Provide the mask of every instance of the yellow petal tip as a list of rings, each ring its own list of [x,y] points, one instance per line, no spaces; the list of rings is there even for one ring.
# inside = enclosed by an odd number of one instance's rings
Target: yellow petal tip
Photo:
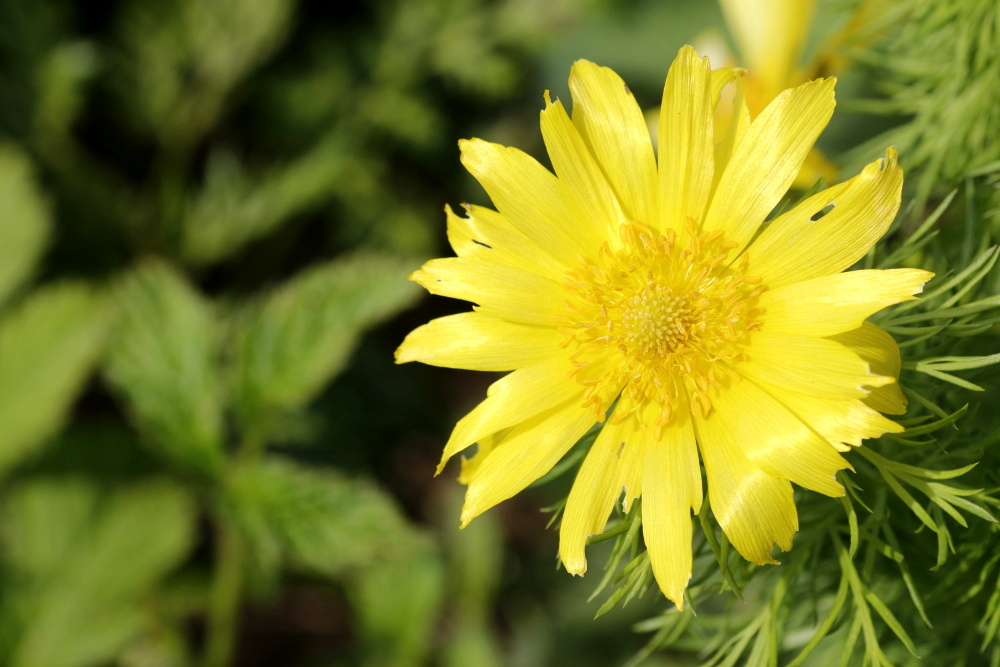
[[[406,358],[404,351],[404,345],[400,345],[394,352],[394,362],[397,364],[401,364],[406,363],[414,360],[411,358]]]
[[[563,565],[568,573],[575,576],[584,576],[587,570],[587,561],[585,557],[563,557],[562,559]]]

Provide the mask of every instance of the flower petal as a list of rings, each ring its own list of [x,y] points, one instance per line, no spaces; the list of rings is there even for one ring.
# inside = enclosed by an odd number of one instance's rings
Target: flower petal
[[[784,405],[751,381],[734,382],[711,402],[719,418],[730,424],[738,424],[740,435],[738,443],[748,460],[769,475],[789,480],[801,486],[829,496],[843,496],[844,489],[835,479],[836,472],[850,466],[825,439],[815,433]]]
[[[740,144],[750,125],[750,113],[746,102],[744,77],[740,75],[733,79],[734,93],[731,102],[731,110],[723,108],[717,105],[714,128],[715,145],[714,158],[714,171],[711,192],[713,197],[718,185],[730,162],[736,146]]]
[[[752,122],[735,148],[709,205],[703,227],[705,231],[723,230],[727,241],[737,242],[739,251],[748,243],[767,216],[790,187],[807,155],[833,113],[835,80],[831,78],[813,81],[783,92]]]
[[[567,189],[569,202],[572,206],[572,216],[576,219],[586,221],[586,226],[600,231],[603,237],[615,245],[619,226],[626,221],[619,202],[600,167],[559,100],[552,104],[546,93],[546,108],[541,114],[541,129],[544,141],[554,169],[560,181]]]
[[[573,98],[573,121],[597,160],[618,198],[624,212],[630,219],[645,222],[655,227],[659,222],[660,207],[658,199],[656,163],[649,132],[643,113],[631,92],[619,76],[610,69],[581,59],[572,66],[569,83]]]
[[[447,219],[447,233],[449,242],[458,256],[463,257],[484,259],[508,264],[516,268],[561,282],[565,276],[565,269],[551,259],[547,253],[527,237],[518,231],[499,212],[486,208],[465,204],[466,217],[456,215],[449,206],[445,207]]]
[[[719,103],[722,92],[726,85],[738,79],[742,78],[744,71],[742,68],[730,67],[720,67],[711,71],[711,103],[713,110]]]
[[[892,336],[876,325],[866,322],[857,329],[832,336],[830,339],[848,347],[871,365],[872,372],[898,379],[901,368],[901,361],[899,348]],[[905,414],[907,402],[898,383],[894,383],[873,388],[864,402],[871,407],[886,414]]]
[[[437,471],[438,475],[451,457],[482,438],[525,421],[544,411],[568,400],[576,400],[578,405],[583,401],[583,387],[568,375],[571,364],[564,358],[555,357],[533,365],[520,368],[501,378],[490,386],[487,392],[487,398],[457,423],[445,447]],[[597,421],[593,413],[589,413],[593,423]]]
[[[813,10],[814,0],[720,0],[727,26],[735,38],[745,64],[766,92],[774,94],[787,87],[809,34]]]
[[[869,370],[869,364],[856,353],[844,345],[829,339],[778,333],[756,332],[753,336],[747,350],[748,359],[733,366],[737,372],[752,379],[773,384],[806,394],[834,398],[865,398],[869,393],[868,387],[881,386],[894,382],[894,378],[875,374]]]
[[[707,58],[698,58],[697,53],[689,45],[681,48],[669,71],[663,93],[658,132],[659,179],[660,199],[663,210],[662,229],[682,230],[689,219],[697,223],[702,219],[711,189],[714,166],[712,75]]]
[[[560,529],[559,548],[560,558],[569,573],[582,576],[587,570],[585,551],[586,541],[589,536],[602,533],[616,501],[621,497],[627,478],[634,476],[631,468],[642,466],[642,454],[647,436],[642,430],[637,419],[631,417],[618,424],[607,421],[584,460],[577,475],[567,500]]]
[[[478,468],[489,454],[502,439],[509,433],[510,429],[504,429],[496,433],[482,438],[477,442],[476,451],[472,456],[467,457],[463,455],[461,459],[461,468],[457,480],[467,486]]]
[[[760,386],[794,413],[814,431],[825,438],[839,451],[847,451],[862,444],[862,440],[878,437],[885,433],[899,433],[905,430],[902,426],[890,420],[858,399],[838,399],[813,396],[791,391],[783,387],[757,381]]]
[[[764,283],[773,289],[788,284],[842,271],[864,256],[885,232],[895,216],[900,204],[903,175],[898,165],[896,151],[889,148],[885,157],[868,164],[858,176],[810,197],[791,210],[772,221],[748,249],[752,271],[762,276]],[[830,211],[815,221],[817,214],[831,206]]]
[[[396,363],[419,361],[430,365],[486,371],[508,371],[537,363],[557,355],[563,356],[564,352],[560,347],[561,336],[554,328],[520,324],[478,312],[465,312],[432,320],[411,332],[396,351]]]
[[[745,559],[758,564],[777,563],[770,555],[775,542],[785,552],[791,548],[794,533],[799,529],[791,484],[786,480],[770,476],[748,460],[741,450],[733,430],[737,426],[714,411],[706,418],[696,411],[694,420],[698,443],[705,467],[712,512],[732,544]]]
[[[409,277],[432,293],[468,301],[481,305],[483,311],[492,315],[524,323],[544,326],[554,324],[553,314],[563,310],[566,292],[562,285],[552,280],[499,261],[491,261],[458,257],[432,259]]]
[[[829,336],[860,327],[868,316],[892,304],[915,299],[912,295],[922,292],[923,286],[934,274],[919,269],[893,269],[889,270],[862,270],[823,276],[766,291],[759,297],[759,306],[763,308],[766,331],[804,335]]]
[[[695,436],[689,411],[681,410],[676,421],[665,428],[660,442],[646,442],[643,469],[643,533],[655,578],[663,594],[682,610],[684,606],[683,594],[691,577],[692,567],[692,510],[697,513],[702,505],[701,475]]]
[[[495,447],[472,473],[461,516],[461,522],[463,527],[476,516],[518,493],[551,469],[595,422],[593,413],[583,409],[572,399],[531,418],[511,430]]]
[[[586,256],[598,248],[604,239],[599,230],[591,229],[572,217],[563,186],[555,176],[533,158],[517,149],[476,139],[459,141],[462,163],[484,188],[499,211],[512,226],[547,252],[554,263],[566,269],[571,268],[579,254]]]

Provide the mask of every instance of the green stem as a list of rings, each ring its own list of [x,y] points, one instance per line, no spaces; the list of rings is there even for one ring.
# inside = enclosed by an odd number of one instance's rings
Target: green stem
[[[217,541],[215,557],[215,570],[209,602],[206,639],[202,667],[227,667],[232,663],[239,627],[239,617],[242,604],[246,551],[244,541],[237,527],[225,515],[223,511],[216,516],[216,531]],[[235,456],[241,464],[253,465],[258,462],[263,452],[263,439],[247,432]]]
[[[242,539],[235,527],[221,519],[217,526],[216,568],[209,603],[206,644],[202,663],[203,667],[228,667],[232,661],[238,628],[238,618],[241,605],[244,571],[244,552]]]

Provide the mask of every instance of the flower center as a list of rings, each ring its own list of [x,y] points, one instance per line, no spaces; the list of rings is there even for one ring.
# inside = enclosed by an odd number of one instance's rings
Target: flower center
[[[674,294],[669,287],[657,283],[653,283],[644,290],[629,296],[622,305],[619,323],[622,333],[618,336],[623,346],[634,354],[643,356],[650,361],[664,358],[671,353],[688,338],[693,324],[693,314],[691,305],[686,297]]]
[[[661,234],[641,223],[632,222],[621,226],[621,246],[614,251],[604,243],[595,261],[583,260],[578,268],[568,272],[565,285],[569,294],[562,329],[577,378],[586,388],[584,405],[593,408],[599,419],[617,398],[612,420],[617,422],[634,413],[650,414],[645,407],[656,407],[653,426],[659,429],[669,423],[677,409],[699,410],[705,417],[710,413],[712,395],[740,377],[736,367],[747,358],[745,351],[750,332],[760,327],[757,299],[765,289],[757,277],[747,275],[748,259],[745,253],[736,263],[729,258],[736,244],[724,240],[721,231],[699,234],[692,226],[681,239],[671,230]]]

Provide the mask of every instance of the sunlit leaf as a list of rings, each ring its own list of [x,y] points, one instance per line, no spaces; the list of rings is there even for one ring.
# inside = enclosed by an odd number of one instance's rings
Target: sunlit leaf
[[[404,279],[410,264],[395,258],[369,254],[360,254],[319,266],[303,273],[258,303],[250,306],[238,326],[235,352],[237,364],[235,386],[237,405],[244,422],[254,429],[260,429],[277,411],[300,408],[342,369],[363,330],[399,310],[414,300],[417,294],[413,285]]]
[[[183,466],[209,474],[217,472],[222,461],[222,388],[219,376],[219,341],[211,306],[173,270],[162,264],[148,263],[126,279],[118,290],[122,318],[109,350],[106,368],[108,378],[115,389],[125,397],[136,421],[148,443],[162,455]]]
[[[2,619],[9,633],[15,627],[17,637],[9,664],[15,667],[71,667],[109,662],[144,626],[144,600],[153,585],[185,557],[191,544],[194,512],[186,495],[165,483],[150,483],[105,494],[86,483],[59,478],[28,483],[16,489],[6,505],[3,534],[6,562],[19,586],[6,594],[21,598],[23,603],[4,610],[20,609],[23,617]]]
[[[32,171],[26,157],[14,148],[6,145],[0,145],[0,303],[31,274],[45,245],[51,224],[48,205],[34,181]]]
[[[0,471],[7,469],[27,456],[60,428],[77,393],[89,374],[105,342],[108,320],[107,301],[85,286],[67,283],[39,290],[13,307],[0,318],[0,451]]]
[[[247,464],[234,471],[227,484],[226,510],[246,536],[256,558],[266,568],[284,567],[336,577],[353,568],[361,568],[379,559],[398,559],[420,546],[422,538],[405,521],[389,497],[372,483],[362,479],[352,479],[332,470],[322,471],[301,467],[280,459],[270,458],[260,463]]]

